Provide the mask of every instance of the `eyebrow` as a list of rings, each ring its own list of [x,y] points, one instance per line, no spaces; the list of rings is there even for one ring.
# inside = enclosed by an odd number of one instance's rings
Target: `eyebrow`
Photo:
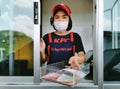
[[[69,16],[67,14],[63,14],[65,15],[61,15],[64,16]],[[56,14],[55,16],[60,16]]]

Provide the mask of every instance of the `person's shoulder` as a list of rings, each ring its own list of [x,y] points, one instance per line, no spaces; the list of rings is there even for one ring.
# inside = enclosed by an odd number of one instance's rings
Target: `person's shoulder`
[[[77,33],[75,32],[71,32],[75,35],[73,36],[81,36]]]
[[[47,39],[45,38],[48,37],[48,33],[47,33],[43,35],[43,39]]]
[[[54,33],[55,32],[50,32],[45,34],[44,33],[43,37],[48,37],[48,33],[49,34],[53,35]]]

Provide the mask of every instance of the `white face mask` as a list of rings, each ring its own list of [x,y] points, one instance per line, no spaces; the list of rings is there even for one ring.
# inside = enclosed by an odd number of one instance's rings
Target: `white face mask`
[[[55,21],[54,23],[55,29],[59,31],[63,31],[67,29],[68,25],[68,21]]]

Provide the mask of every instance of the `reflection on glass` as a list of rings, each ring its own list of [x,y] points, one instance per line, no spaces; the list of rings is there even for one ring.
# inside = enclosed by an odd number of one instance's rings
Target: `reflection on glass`
[[[20,0],[0,0],[0,9],[1,13],[0,18],[0,76],[33,76],[33,10],[32,12],[33,5],[32,7],[33,2],[28,0],[20,2],[22,1]]]
[[[104,24],[104,80],[107,81],[120,81],[120,75],[119,77],[120,73],[120,43],[119,45],[120,41],[120,24],[119,26],[120,18],[119,20],[120,16],[120,10],[119,12],[120,6],[120,1],[118,0],[112,0],[114,1],[110,3],[111,7],[107,5],[109,4],[105,3],[107,4],[104,4],[107,9],[107,11],[105,8],[104,13],[104,22],[106,22],[106,23],[111,21],[111,24],[107,25],[109,24]],[[105,1],[107,0],[103,0]]]
[[[111,31],[111,10],[107,10],[105,11],[104,12],[104,31]]]

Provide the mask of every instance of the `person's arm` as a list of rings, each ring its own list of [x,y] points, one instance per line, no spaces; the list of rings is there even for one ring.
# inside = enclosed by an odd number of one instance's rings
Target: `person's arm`
[[[71,66],[69,66],[73,69],[80,70],[81,69],[80,64],[82,64],[85,60],[85,55],[83,51],[79,51],[81,52],[77,52],[79,53],[73,56],[69,59],[69,64],[71,64]]]
[[[81,52],[78,52],[78,58],[79,56],[78,61],[79,65],[80,64],[84,62],[85,62],[85,54],[82,50]]]
[[[46,56],[45,52],[40,52],[41,58],[42,61],[46,61]]]
[[[76,54],[69,59],[69,64],[71,64],[71,67],[74,69],[82,69],[80,68],[80,64],[82,64],[85,60],[85,53],[82,41],[80,35],[76,33],[74,33],[74,37],[76,49],[75,49],[77,53],[74,53]]]
[[[40,51],[41,59],[42,61],[46,61],[46,56],[45,51],[46,45],[42,37],[40,40]]]

